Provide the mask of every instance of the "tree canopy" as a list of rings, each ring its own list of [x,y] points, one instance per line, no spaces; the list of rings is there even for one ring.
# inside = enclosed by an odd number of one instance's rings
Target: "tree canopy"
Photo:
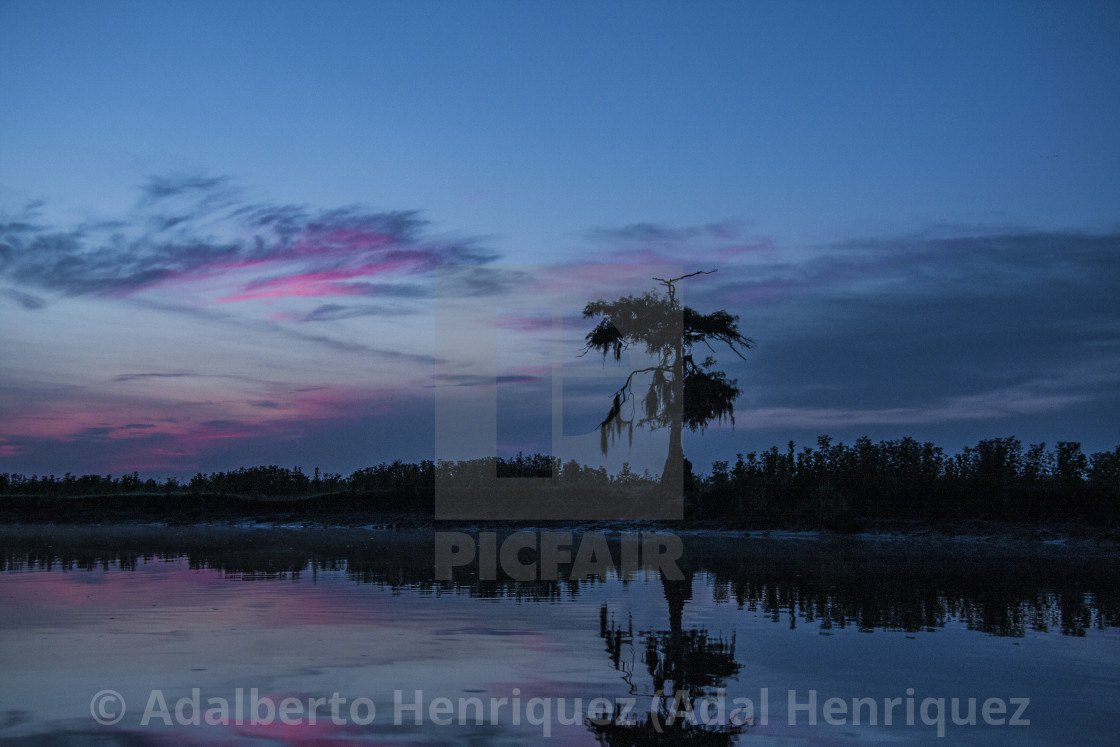
[[[714,354],[713,342],[721,342],[742,359],[744,351],[754,346],[754,342],[739,332],[738,318],[722,309],[705,315],[680,303],[675,284],[687,278],[716,272],[696,272],[670,279],[655,278],[666,290],[627,296],[611,302],[601,300],[588,303],[583,310],[583,317],[600,319],[594,329],[586,335],[584,353],[595,351],[621,362],[623,353],[633,348],[643,350],[653,361],[652,365],[632,370],[621,387],[614,394],[610,409],[600,425],[602,452],[607,454],[609,442],[626,430],[631,441],[634,425],[652,430],[670,427],[670,444],[663,480],[679,478],[683,460],[680,438],[682,426],[701,431],[711,422],[734,421],[734,401],[741,393],[735,379],[729,379],[724,371],[715,369],[716,360],[710,354],[699,360],[693,350],[701,344]],[[648,373],[648,387],[642,401],[641,415],[637,415],[633,390],[634,378]],[[625,417],[623,408],[629,404],[631,408]]]

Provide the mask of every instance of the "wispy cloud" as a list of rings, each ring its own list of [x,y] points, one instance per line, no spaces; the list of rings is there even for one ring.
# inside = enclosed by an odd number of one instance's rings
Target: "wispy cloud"
[[[189,291],[195,298],[229,302],[286,297],[377,296],[415,296],[416,286],[396,284],[441,264],[482,265],[498,258],[471,241],[426,236],[427,223],[417,212],[376,212],[357,207],[322,209],[251,202],[225,178],[163,176],[148,180],[133,211],[124,217],[61,228],[40,223],[37,208],[0,221],[0,274],[22,285],[72,295],[127,296],[153,289]],[[23,292],[14,299],[27,306],[33,297]]]
[[[187,372],[150,372],[148,373],[136,373],[122,374],[115,377],[113,381],[120,382],[125,382],[153,378],[182,378],[198,375]]]
[[[584,255],[585,261],[598,264],[671,265],[699,261],[724,264],[762,257],[773,257],[777,251],[771,237],[758,235],[749,231],[749,225],[741,221],[727,221],[695,226],[676,226],[647,222],[614,228],[601,228],[587,232],[586,236],[596,249]]]
[[[215,378],[236,380],[254,383],[266,383],[264,379],[230,374],[215,374],[187,371],[174,371],[170,372],[146,372],[121,374],[113,377],[113,381],[118,383],[154,379],[171,379],[196,378],[211,379]]]
[[[13,289],[0,290],[0,296],[5,296],[11,299],[27,310],[37,310],[43,307],[46,302],[41,298],[34,295]]]
[[[1038,231],[1026,228],[994,230],[959,227],[940,228],[917,234],[861,238],[810,248],[802,258],[753,262],[738,268],[733,266],[714,280],[721,301],[751,305],[824,294],[860,296],[871,300],[891,296],[922,296],[1016,294],[1033,287],[1043,296],[1075,284],[1100,287],[1120,282],[1120,233],[1094,233],[1071,231]]]
[[[593,239],[622,244],[651,245],[674,245],[685,241],[704,240],[734,241],[742,237],[746,226],[740,221],[728,220],[699,226],[671,226],[650,222],[643,222],[620,227],[592,229],[587,235]]]
[[[347,305],[331,303],[320,305],[310,312],[302,316],[302,321],[333,321],[363,317],[372,317],[395,316],[409,313],[407,309],[400,306],[376,305]]]
[[[1027,386],[1008,388],[946,398],[926,406],[914,407],[859,408],[845,407],[777,407],[755,408],[742,411],[737,419],[741,428],[771,428],[778,427],[815,429],[823,433],[856,426],[904,425],[913,426],[962,421],[996,421],[1017,416],[1060,412],[1073,405],[1091,401],[1095,396],[1090,392],[1061,392]]]
[[[430,387],[445,386],[465,387],[486,386],[492,386],[500,384],[519,383],[533,383],[541,380],[539,376],[528,374],[508,374],[491,377],[469,374],[437,374],[434,378],[434,384]]]

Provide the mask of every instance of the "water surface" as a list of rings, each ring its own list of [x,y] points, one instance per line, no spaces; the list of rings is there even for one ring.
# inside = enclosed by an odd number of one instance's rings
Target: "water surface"
[[[305,742],[475,744],[523,743],[548,733],[556,744],[634,743],[661,734],[667,742],[812,744],[878,742],[957,743],[1114,744],[1116,703],[1120,701],[1120,566],[1114,552],[1056,546],[686,536],[680,582],[643,572],[578,582],[481,581],[470,567],[450,582],[433,581],[431,531],[100,527],[0,529],[0,704],[0,738],[17,742],[120,744]],[[707,709],[669,722],[667,692]],[[118,716],[119,702],[90,703],[106,689],[121,695],[127,707],[118,723],[102,726],[94,718]],[[593,720],[607,704],[630,714]]]

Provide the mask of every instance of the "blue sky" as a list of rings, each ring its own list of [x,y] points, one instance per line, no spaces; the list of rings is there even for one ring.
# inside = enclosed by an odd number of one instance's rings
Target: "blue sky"
[[[743,388],[735,425],[686,439],[686,452],[701,465],[792,439],[914,436],[956,450],[981,438],[1014,434],[1026,442],[1078,440],[1094,451],[1120,444],[1120,258],[1120,8],[1114,3],[877,3],[7,2],[0,8],[0,471],[185,473],[269,462],[344,471],[382,460],[434,455],[434,392],[452,376],[503,376],[499,385],[456,386],[462,397],[499,398],[507,447],[531,446],[547,426],[550,336],[538,317],[548,309],[567,309],[564,338],[577,353],[580,325],[570,314],[588,301],[652,289],[651,268],[720,269],[718,275],[687,280],[686,301],[701,310],[727,308],[759,344],[744,364],[721,359]],[[438,350],[435,268],[443,263],[465,267],[451,292],[529,321],[503,328],[499,370],[469,350]],[[565,398],[565,433],[593,427],[601,409],[588,382],[586,396]]]

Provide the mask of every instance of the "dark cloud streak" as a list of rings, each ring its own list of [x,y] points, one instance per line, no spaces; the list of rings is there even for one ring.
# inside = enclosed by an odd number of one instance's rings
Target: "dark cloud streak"
[[[7,289],[0,292],[4,295],[12,299],[24,309],[33,311],[43,308],[46,304],[45,300],[37,296],[13,289]]]
[[[702,301],[741,315],[741,328],[760,342],[748,361],[729,365],[747,391],[740,408],[758,413],[775,432],[783,421],[791,430],[819,422],[818,433],[835,432],[845,424],[895,438],[936,424],[973,419],[968,429],[982,437],[1006,433],[1009,426],[1050,432],[1049,438],[1082,438],[1103,445],[1120,437],[1111,423],[1120,422],[1120,293],[1120,233],[955,230],[951,235],[886,236],[820,247],[817,255],[801,263],[788,262],[725,268],[704,291]],[[1081,432],[1063,432],[1070,413],[1094,409],[1099,413],[1081,426]],[[751,429],[749,414],[739,422]]]
[[[311,322],[316,321],[333,321],[363,317],[400,316],[411,312],[407,309],[399,307],[381,306],[350,306],[338,304],[323,304],[302,317],[303,321]]]

